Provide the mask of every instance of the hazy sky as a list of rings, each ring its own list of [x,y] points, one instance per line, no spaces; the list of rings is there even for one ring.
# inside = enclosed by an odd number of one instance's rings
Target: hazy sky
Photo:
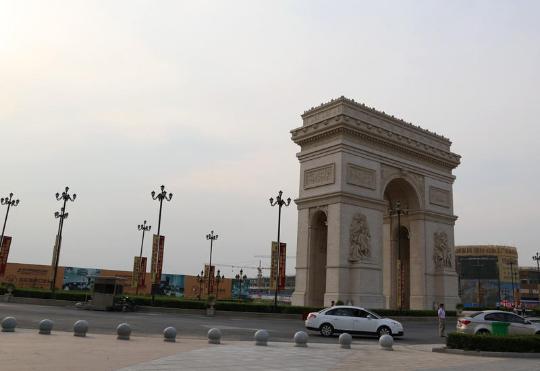
[[[301,112],[342,94],[451,138],[453,151],[463,156],[454,187],[455,213],[459,216],[455,230],[456,244],[507,244],[517,246],[521,265],[534,265],[531,256],[537,251],[540,216],[538,198],[540,147],[540,1],[282,1],[0,1],[0,192],[3,196],[12,191],[22,202],[10,213],[6,233],[14,237],[9,261],[50,264],[57,222],[53,215],[61,206],[53,196],[67,185],[79,196],[75,203],[69,203],[60,264],[76,266],[130,269],[141,240],[136,226],[145,219],[157,230],[158,203],[149,194],[163,184],[175,197],[164,205],[162,231],[166,235],[164,272],[197,273],[208,259],[209,245],[204,236],[212,229],[219,235],[212,261],[223,264],[258,266],[256,255],[269,255],[270,241],[276,237],[277,209],[269,207],[268,198],[281,189],[293,199],[298,195],[299,167],[295,154],[299,149],[290,139],[290,130],[301,125]],[[289,249],[288,255],[295,255],[297,214],[295,207],[283,210],[282,236]],[[294,272],[294,259],[288,260],[288,273]],[[145,254],[150,252],[150,238],[146,239]],[[222,268],[227,277],[233,274],[232,268]]]

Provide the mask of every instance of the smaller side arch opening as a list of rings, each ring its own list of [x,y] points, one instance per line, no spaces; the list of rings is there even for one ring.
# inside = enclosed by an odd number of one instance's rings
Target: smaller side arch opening
[[[309,305],[314,306],[324,306],[324,297],[326,290],[326,276],[327,254],[327,217],[325,213],[319,210],[313,214],[310,225],[309,248],[309,289],[310,297],[308,301]]]

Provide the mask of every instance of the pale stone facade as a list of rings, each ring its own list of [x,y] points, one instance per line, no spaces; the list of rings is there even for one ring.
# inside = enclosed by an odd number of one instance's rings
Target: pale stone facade
[[[298,157],[301,169],[299,199],[295,200],[298,208],[298,226],[296,286],[292,299],[294,305],[328,306],[334,300],[372,308],[395,308],[428,309],[443,301],[449,309],[459,302],[457,280],[454,264],[454,222],[452,192],[453,176],[451,171],[459,165],[460,157],[450,151],[451,142],[443,137],[348,99],[342,97],[307,111],[302,115],[304,125],[291,131],[293,141],[302,147]],[[398,202],[405,213],[400,216],[401,236],[398,250],[398,217],[389,212]]]

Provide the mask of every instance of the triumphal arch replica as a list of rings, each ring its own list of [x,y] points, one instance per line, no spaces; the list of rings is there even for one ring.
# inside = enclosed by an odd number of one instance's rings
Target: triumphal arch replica
[[[302,116],[303,125],[291,131],[293,141],[302,148],[297,155],[300,162],[300,185],[299,198],[295,200],[298,208],[298,231],[296,269],[296,287],[291,300],[296,305],[329,306],[333,300],[371,308],[431,309],[433,305],[442,302],[451,310],[459,302],[457,277],[454,256],[454,223],[452,187],[455,178],[451,171],[460,164],[460,156],[450,151],[451,142],[446,138],[354,101],[342,97],[306,111]]]

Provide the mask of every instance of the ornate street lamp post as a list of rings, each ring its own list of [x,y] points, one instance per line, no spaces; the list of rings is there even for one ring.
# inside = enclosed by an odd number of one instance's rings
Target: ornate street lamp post
[[[212,229],[211,233],[206,235],[206,239],[211,241],[210,242],[210,254],[208,272],[208,290],[207,294],[208,298],[210,296],[211,292],[210,293],[211,288],[212,260],[212,256],[213,242],[218,239],[218,234],[214,235],[214,231]]]
[[[20,202],[19,199],[13,200],[13,193],[9,193],[9,199],[8,197],[2,198],[0,200],[0,204],[3,205],[7,205],[7,209],[0,239],[0,249],[2,248],[3,240],[6,226],[9,213],[11,207],[15,207],[18,206],[19,202]]]
[[[201,300],[202,285],[204,281],[204,272],[205,271],[201,270],[200,274],[197,275],[197,281],[199,284],[198,299]]]
[[[56,243],[55,253],[53,255],[53,274],[50,289],[54,295],[55,292],[56,279],[58,267],[61,248],[62,236],[64,220],[68,217],[68,213],[66,212],[67,202],[68,201],[74,202],[77,196],[74,194],[71,196],[68,192],[70,188],[66,186],[62,194],[56,193],[55,198],[56,196],[57,201],[63,201],[63,205],[60,212],[55,212],[54,214],[55,218],[59,219],[59,225]]]
[[[139,275],[141,274],[145,275],[147,271],[141,272],[142,264],[142,256],[143,248],[145,233],[146,231],[150,231],[151,227],[150,225],[147,225],[147,221],[145,219],[142,225],[138,225],[137,230],[142,231],[142,235],[140,251],[139,258]],[[139,289],[139,287],[140,277],[137,277],[136,290],[136,295],[138,295]]]
[[[221,275],[220,277],[220,271],[218,268],[216,278],[215,277],[216,282],[216,301],[217,301],[219,293],[219,287],[220,283],[224,280],[224,275]]]
[[[531,258],[535,261],[536,261],[537,266],[537,270],[540,271],[540,256],[539,252],[536,252],[536,255]]]
[[[404,296],[404,272],[403,259],[401,245],[401,215],[407,213],[405,209],[404,211],[401,207],[400,201],[397,201],[393,209],[390,209],[390,216],[397,215],[398,226],[397,233],[398,231],[397,244],[398,250],[399,270],[400,278],[399,295],[400,303],[399,308],[400,312],[403,308]]]
[[[538,282],[537,287],[539,302],[540,300],[540,256],[539,252],[536,252],[536,255],[531,258],[536,261],[537,265],[537,278]]]
[[[151,192],[151,196],[153,200],[159,200],[159,207],[158,228],[157,232],[158,240],[158,246],[159,248],[160,236],[160,230],[162,210],[163,200],[171,201],[173,194],[171,193],[167,194],[165,190],[165,186],[161,184],[160,188],[161,190],[158,194],[154,191]],[[152,282],[151,292],[152,298],[152,305],[154,305],[156,291],[160,284]]]
[[[239,300],[243,299],[242,298],[242,284],[246,279],[247,281],[247,275],[243,274],[243,270],[241,268],[239,274],[236,274],[235,278],[239,283]]]
[[[155,190],[151,192],[151,197],[152,195],[153,200],[158,200],[159,202],[159,209],[158,228],[157,233],[159,237],[160,235],[160,226],[161,222],[162,206],[164,200],[169,201],[171,201],[173,194],[169,193],[167,197],[167,193],[165,190],[165,185],[161,185],[160,189],[162,190],[160,192],[156,194]]]
[[[278,222],[277,245],[277,253],[276,276],[275,282],[274,305],[274,310],[277,311],[277,301],[279,288],[280,268],[280,252],[281,248],[280,243],[280,231],[281,209],[284,206],[289,206],[291,201],[288,197],[286,201],[281,198],[283,193],[280,189],[277,196],[275,202],[273,198],[269,199],[271,207],[278,205]]]

